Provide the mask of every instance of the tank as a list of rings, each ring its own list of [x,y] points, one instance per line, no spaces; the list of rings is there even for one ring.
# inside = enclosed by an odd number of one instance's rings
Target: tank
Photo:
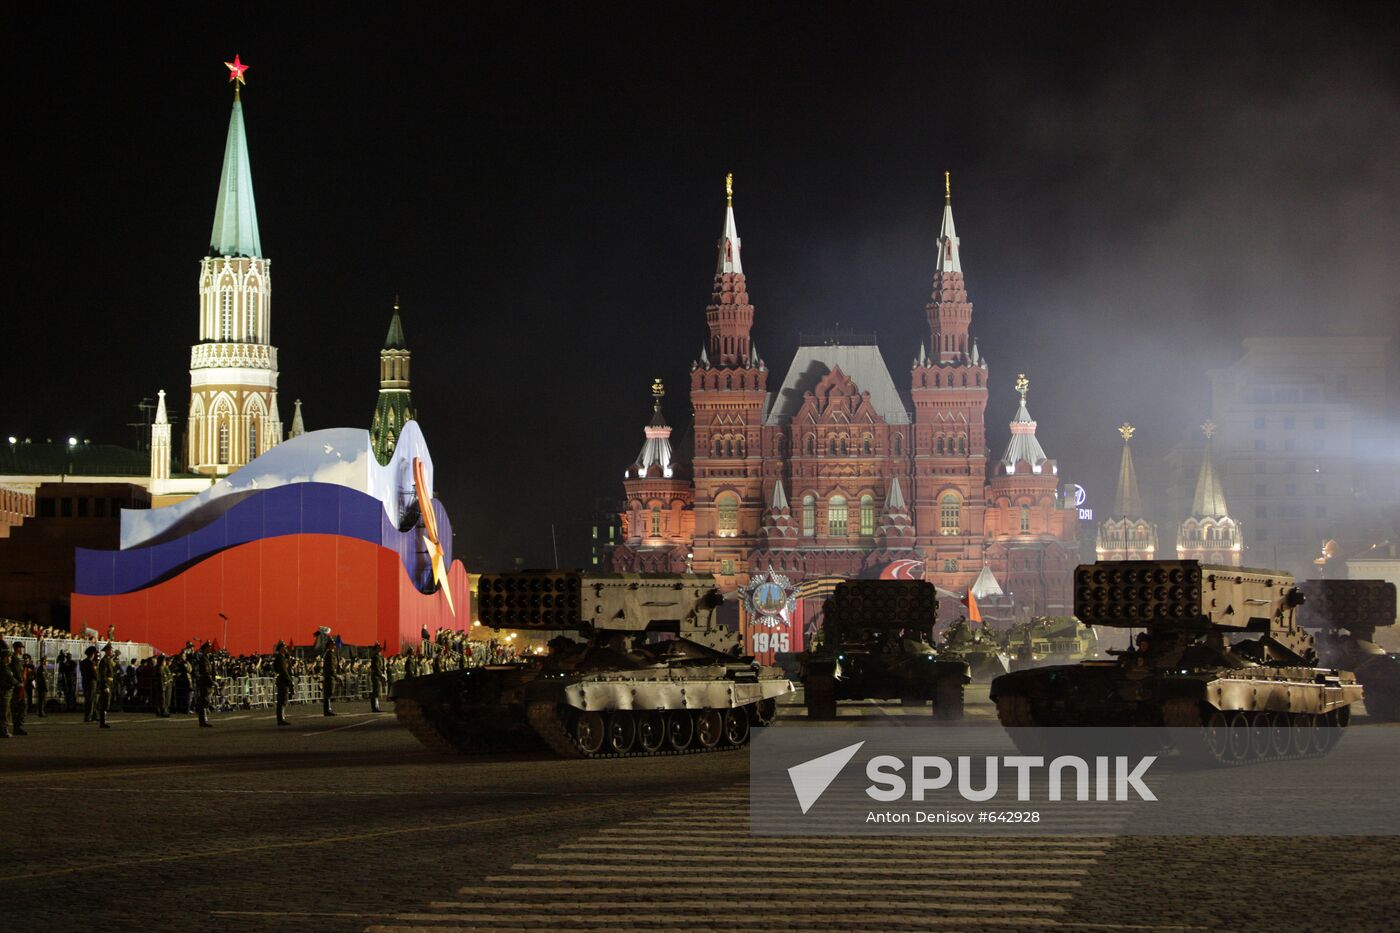
[[[774,718],[777,698],[796,689],[779,671],[742,656],[738,636],[717,623],[714,611],[723,600],[709,576],[653,574],[599,574],[559,571],[482,574],[476,598],[481,624],[500,629],[556,633],[546,654],[512,664],[470,668],[397,681],[393,693],[397,719],[428,747],[447,753],[544,746],[562,757],[584,758],[693,753],[737,748],[747,744],[752,727],[768,725]]]
[[[938,649],[939,657],[946,660],[960,660],[968,664],[970,675],[974,681],[984,683],[1010,669],[1010,659],[997,637],[983,625],[971,626],[964,617],[959,619],[945,631],[942,643]]]
[[[1112,561],[1080,566],[1075,571],[1075,614],[1083,623],[1140,630],[1131,649],[1109,651],[1110,658],[1012,672],[994,679],[990,692],[1003,726],[1155,726],[1172,728],[1177,747],[1188,757],[1235,765],[1262,758],[1314,756],[1326,753],[1340,730],[1349,722],[1352,705],[1362,699],[1362,688],[1352,673],[1319,667],[1313,639],[1295,618],[1304,598],[1291,575],[1275,571],[1204,565],[1194,561]],[[1029,742],[1030,734],[1012,732]]]
[[[1375,629],[1396,624],[1396,588],[1394,583],[1382,580],[1318,579],[1305,581],[1300,586],[1306,599],[1300,610],[1301,625],[1315,633],[1317,651],[1321,665],[1353,670],[1365,691],[1365,709],[1372,718],[1388,722],[1400,721],[1400,655],[1388,653],[1374,642]]]
[[[1070,663],[1097,657],[1098,635],[1096,629],[1073,617],[1037,617],[1012,626],[1004,636],[1004,649],[1010,658],[1010,670],[1018,670],[1045,665]]]
[[[971,679],[967,662],[942,658],[929,642],[936,621],[937,601],[935,585],[922,581],[892,580],[863,580],[838,583],[825,605],[820,642],[799,657],[808,717],[818,719],[835,718],[840,700],[875,699],[900,699],[906,707],[930,706],[934,720],[962,719],[964,687]]]

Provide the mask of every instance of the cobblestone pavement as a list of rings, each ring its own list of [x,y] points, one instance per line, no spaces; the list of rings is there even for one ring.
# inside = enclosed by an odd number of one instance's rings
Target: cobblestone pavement
[[[277,729],[267,711],[219,716],[215,729],[199,730],[190,717],[113,716],[114,729],[102,732],[70,715],[30,721],[32,735],[0,744],[0,804],[7,816],[0,867],[7,928],[34,930],[436,930],[474,928],[636,929],[1172,929],[1345,930],[1390,929],[1399,910],[1400,842],[1394,839],[1079,838],[779,839],[747,835],[747,752],[582,763],[538,755],[442,758],[424,750],[386,714],[369,714],[364,705],[346,704],[334,720],[297,708],[291,728]],[[843,725],[907,714],[895,705],[843,707]],[[976,691],[968,715],[973,725],[996,721]],[[788,708],[776,728],[802,728],[799,710]]]

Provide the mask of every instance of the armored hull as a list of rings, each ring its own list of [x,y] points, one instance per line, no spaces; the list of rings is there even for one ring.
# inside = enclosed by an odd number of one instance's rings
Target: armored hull
[[[777,671],[737,659],[693,658],[678,662],[640,660],[630,657],[573,671],[554,665],[504,665],[441,673],[397,682],[393,693],[398,720],[426,745],[439,751],[460,753],[545,747],[563,757],[608,757],[706,752],[739,747],[747,743],[751,728],[770,724],[776,712],[776,698],[794,689]]]
[[[1352,672],[1317,667],[1311,638],[1294,624],[1293,609],[1302,602],[1290,576],[1276,572],[1204,567],[1191,561],[1105,562],[1078,568],[1076,575],[1076,614],[1102,624],[1144,629],[1135,648],[1112,659],[1016,671],[994,679],[990,692],[1002,724],[1010,728],[1058,726],[1154,726],[1171,728],[1177,748],[1187,757],[1236,765],[1260,759],[1324,755],[1350,720],[1351,706],[1362,699],[1362,688]],[[1257,633],[1259,638],[1231,642],[1234,633]],[[1020,742],[1035,742],[1034,733],[1013,732]]]
[[[1300,586],[1306,597],[1300,616],[1300,624],[1316,633],[1317,651],[1322,664],[1354,671],[1365,690],[1365,710],[1370,717],[1383,721],[1400,721],[1400,656],[1388,653],[1373,641],[1376,628],[1394,626],[1396,618],[1396,589],[1394,584],[1380,580],[1321,579],[1305,581]]]

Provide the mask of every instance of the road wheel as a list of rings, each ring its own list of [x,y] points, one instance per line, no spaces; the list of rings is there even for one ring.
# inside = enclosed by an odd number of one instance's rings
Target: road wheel
[[[597,755],[603,748],[607,738],[606,724],[601,713],[594,711],[582,711],[576,717],[573,730],[573,738],[580,752],[587,756]]]
[[[618,710],[611,713],[608,717],[608,747],[612,752],[624,753],[630,750],[635,742],[637,731],[636,721],[632,713],[626,710]]]
[[[1230,716],[1229,729],[1228,763],[1239,764],[1249,760],[1251,747],[1251,726],[1248,715],[1241,711],[1237,711]]]
[[[772,723],[776,717],[777,702],[775,698],[768,698],[757,702],[748,707],[751,712],[751,720],[753,726],[766,726]]]
[[[724,718],[718,710],[706,709],[698,712],[695,717],[695,735],[697,743],[703,748],[707,749],[714,748],[721,740],[724,734]]]
[[[1260,760],[1270,757],[1272,748],[1271,739],[1270,717],[1268,713],[1257,712],[1252,715],[1250,722],[1250,754],[1253,759]]]
[[[964,717],[964,686],[960,674],[939,678],[935,685],[935,698],[933,702],[933,718],[938,721],[958,721]]]
[[[1319,756],[1326,755],[1336,743],[1339,736],[1338,730],[1331,724],[1329,715],[1310,714],[1309,719],[1311,735],[1311,747],[1315,755]]]
[[[748,712],[742,707],[729,709],[724,715],[724,738],[727,743],[736,746],[741,746],[747,742],[750,733]]]
[[[637,743],[641,750],[649,754],[657,752],[665,745],[667,737],[666,724],[661,713],[653,710],[640,713],[637,718]]]
[[[827,675],[810,675],[804,685],[805,700],[809,719],[834,719],[837,715],[835,692],[835,678]]]
[[[1231,732],[1229,720],[1223,712],[1219,710],[1212,709],[1204,726],[1204,742],[1212,758],[1220,762],[1228,762],[1230,758],[1230,738]]]
[[[695,732],[694,721],[691,712],[684,710],[675,710],[666,715],[667,740],[671,748],[677,751],[684,751],[690,747],[693,741]]]
[[[1290,754],[1301,756],[1308,756],[1314,751],[1313,744],[1314,731],[1312,722],[1313,718],[1310,714],[1294,714],[1290,719],[1289,725],[1290,747]]]
[[[1027,728],[1035,726],[1035,722],[1029,698],[1020,694],[1001,694],[996,699],[998,717],[1002,725],[1007,728]]]
[[[1289,714],[1282,712],[1272,712],[1267,714],[1270,732],[1270,757],[1281,758],[1291,755],[1292,745],[1292,732]]]

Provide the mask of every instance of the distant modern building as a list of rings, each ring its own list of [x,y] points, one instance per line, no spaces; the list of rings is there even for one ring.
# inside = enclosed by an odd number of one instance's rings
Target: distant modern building
[[[1342,558],[1363,553],[1379,541],[1394,539],[1400,517],[1400,398],[1396,390],[1396,349],[1394,340],[1380,337],[1246,338],[1244,356],[1229,367],[1211,372],[1212,418],[1219,425],[1215,451],[1223,485],[1237,519],[1250,529],[1243,564],[1274,567],[1309,576],[1325,540],[1336,539]]]
[[[929,338],[913,355],[907,392],[899,390],[873,337],[842,335],[803,337],[781,383],[770,387],[770,370],[751,339],[756,311],[748,292],[730,186],[707,317],[709,338],[691,369],[690,399],[694,420],[690,449],[677,456],[670,446],[670,430],[657,404],[642,455],[627,471],[626,541],[611,553],[616,568],[677,567],[686,553],[695,572],[712,574],[725,591],[745,586],[756,574],[776,572],[794,583],[824,577],[913,576],[962,595],[986,568],[1035,613],[1057,612],[1066,602],[1076,546],[1077,510],[1059,494],[1059,467],[1041,448],[1022,393],[1006,454],[993,461],[987,452],[984,419],[989,383],[989,368],[970,332],[972,316],[949,195],[945,200],[931,295],[923,314]]]
[[[1147,519],[1129,444],[1137,429],[1130,424],[1124,423],[1118,430],[1123,440],[1118,483],[1112,513],[1100,523],[1096,537],[1096,560],[1152,560],[1159,555],[1156,525]]]

